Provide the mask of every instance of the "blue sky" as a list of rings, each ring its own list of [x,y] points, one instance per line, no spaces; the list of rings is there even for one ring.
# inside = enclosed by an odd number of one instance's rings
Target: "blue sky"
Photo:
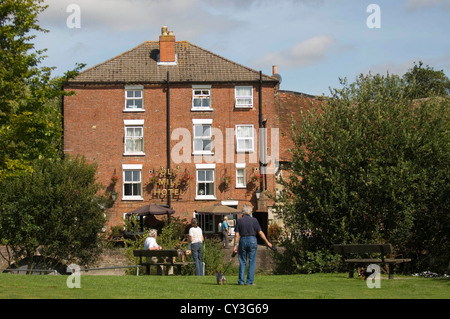
[[[222,56],[267,74],[272,74],[272,65],[277,65],[279,73],[282,77],[281,89],[317,95],[329,95],[329,88],[340,88],[339,78],[347,78],[351,83],[359,73],[403,74],[419,60],[437,70],[442,70],[450,77],[450,0],[369,0],[138,0],[44,0],[50,6],[40,17],[40,25],[51,32],[38,35],[35,41],[37,49],[47,48],[45,65],[56,67],[55,76],[75,67],[75,63],[85,63],[87,68],[120,54],[148,40],[158,41],[163,24],[174,32],[177,41],[188,41]],[[368,28],[367,20],[375,11],[366,12],[371,3],[379,6],[379,28]],[[73,22],[73,11],[66,12],[70,4],[76,4],[80,10],[80,28],[69,28],[66,20]]]

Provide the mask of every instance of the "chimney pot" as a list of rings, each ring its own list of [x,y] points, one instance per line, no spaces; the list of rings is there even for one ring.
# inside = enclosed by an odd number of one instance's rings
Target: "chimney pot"
[[[273,75],[274,75],[278,74],[277,70],[277,66],[275,65],[273,65]]]
[[[167,36],[167,32],[168,28],[167,26],[162,26],[161,31],[161,35],[166,36]]]

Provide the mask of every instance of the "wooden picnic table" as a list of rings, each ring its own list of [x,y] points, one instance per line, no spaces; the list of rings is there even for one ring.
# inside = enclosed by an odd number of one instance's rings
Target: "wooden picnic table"
[[[178,257],[178,251],[175,249],[164,249],[160,250],[133,250],[133,254],[135,257],[139,257],[139,265],[145,266],[147,270],[147,274],[150,275],[150,266],[164,266],[168,267],[175,266],[178,270],[178,274],[181,274],[181,267],[187,265],[194,264],[194,262],[176,262],[176,257]],[[158,257],[158,262],[148,261],[148,260],[153,257]],[[146,260],[142,260],[145,256]]]

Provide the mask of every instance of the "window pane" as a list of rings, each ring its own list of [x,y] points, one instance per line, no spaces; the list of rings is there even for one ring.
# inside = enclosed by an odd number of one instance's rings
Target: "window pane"
[[[141,99],[139,100],[134,100],[135,102],[136,107],[138,108],[142,108],[142,100]]]
[[[236,87],[236,96],[241,97],[247,97],[252,96],[252,87]]]
[[[205,171],[201,170],[199,171],[198,172],[198,181],[203,181],[207,180],[205,178]]]
[[[133,151],[139,152],[143,152],[143,139],[138,139],[136,140],[135,141],[135,150]]]
[[[195,98],[193,102],[194,107],[200,107],[202,104],[202,100],[198,98]]]
[[[203,136],[208,137],[212,136],[211,135],[211,126],[209,125],[204,125],[203,128]]]
[[[205,176],[206,174],[205,180],[208,181],[212,182],[213,180],[213,170],[208,170],[206,171],[205,172]]]
[[[135,108],[134,100],[127,100],[126,103],[127,108]]]
[[[195,125],[194,128],[194,137],[202,137],[203,135],[203,127],[200,125]]]
[[[194,151],[202,151],[203,149],[203,140],[197,140],[199,139],[195,140],[194,141]]]
[[[132,152],[134,148],[134,144],[132,139],[126,139],[126,152]],[[125,173],[127,177],[127,174],[128,172]]]
[[[199,183],[198,186],[198,190],[197,195],[203,196],[201,195],[206,195],[205,187],[205,183]]]
[[[127,182],[132,181],[132,171],[125,171],[125,182]]]
[[[132,196],[132,184],[125,184],[124,187],[124,195],[127,196]]]
[[[212,141],[210,140],[203,140],[203,149],[201,150],[208,151],[212,151]]]
[[[140,177],[141,174],[140,173],[142,172],[138,171],[132,171],[133,173],[133,181],[138,182],[140,182],[141,178]]]
[[[205,191],[206,191],[205,195],[214,195],[214,184],[212,183],[209,183],[205,184]]]
[[[133,185],[133,196],[140,196],[141,194],[141,184],[139,183],[135,184],[131,184]]]
[[[202,106],[205,107],[209,107],[210,105],[210,100],[209,98],[205,98],[201,100],[202,102]]]
[[[251,126],[237,126],[237,136],[240,137],[252,137],[253,135],[253,127]]]
[[[250,105],[252,104],[252,100],[251,99],[247,99],[239,98],[237,100],[237,104],[242,105]]]

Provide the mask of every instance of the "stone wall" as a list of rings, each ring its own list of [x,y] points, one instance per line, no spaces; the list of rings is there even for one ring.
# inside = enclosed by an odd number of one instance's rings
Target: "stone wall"
[[[122,248],[119,248],[117,249],[105,249],[97,264],[91,266],[88,268],[104,268],[128,266],[129,263],[124,254],[126,249]],[[264,246],[258,246],[257,259],[257,272],[271,274],[273,265],[272,251]],[[125,275],[127,269],[123,268],[116,269],[104,269],[98,270],[82,271],[82,275]],[[239,266],[239,261],[237,256],[231,257],[233,250],[231,249],[224,249],[224,261],[226,262],[231,261],[234,266]],[[8,264],[0,257],[0,269],[8,268]],[[6,251],[4,246],[0,246],[0,251],[3,255]]]

